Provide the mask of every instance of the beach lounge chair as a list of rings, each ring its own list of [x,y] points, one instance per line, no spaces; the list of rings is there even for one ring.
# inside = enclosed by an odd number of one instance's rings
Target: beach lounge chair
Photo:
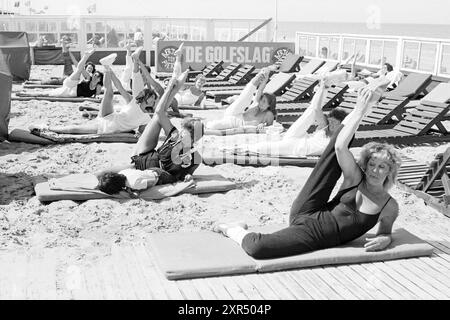
[[[403,187],[407,191],[414,194],[425,201],[425,203],[429,205],[449,217],[450,217],[450,181],[448,171],[450,164],[450,147],[445,152],[437,155],[430,165],[408,158],[403,160],[402,166],[399,171],[397,181],[399,186]]]
[[[320,59],[311,59],[310,61],[303,66],[302,66],[300,70],[297,74],[299,76],[303,76],[313,74],[323,65],[325,64],[325,61]]]
[[[266,85],[264,92],[270,93],[275,95],[279,95],[283,93],[286,89],[289,84],[295,79],[295,74],[291,73],[292,74],[284,73],[278,73],[273,75],[270,81]],[[206,97],[214,99],[217,103],[218,102],[225,98],[235,95],[239,95],[243,88],[239,90],[209,91],[206,93]]]
[[[205,90],[213,90],[216,88],[218,88],[214,90],[221,90],[230,87],[234,87],[239,86],[243,87],[252,77],[252,73],[253,73],[256,67],[249,65],[244,65],[239,67],[238,71],[234,74],[226,81],[217,81],[207,82],[204,87]]]
[[[217,77],[211,78],[206,78],[206,82],[208,83],[220,81],[228,81],[230,78],[232,76],[238,71],[241,66],[241,64],[237,63],[231,63],[216,76]],[[194,84],[193,80],[190,82],[185,82],[189,84]]]
[[[301,115],[305,111],[309,105],[309,103],[303,102],[293,102],[291,103],[277,103],[277,122],[281,123],[286,128],[293,124]],[[321,108],[326,111],[331,109],[337,106],[341,103],[344,94],[349,87],[346,85],[337,85],[337,86],[330,88],[324,100],[324,104]]]
[[[307,77],[305,78],[294,81],[293,85],[281,96],[277,98],[277,103],[294,102],[308,99],[312,97],[314,88],[319,82],[319,80]]]
[[[427,142],[450,141],[450,136],[445,128],[441,123],[444,119],[450,108],[450,104],[445,104],[422,100],[420,104],[406,114],[402,120],[391,129],[372,130],[362,131],[357,131],[352,147],[360,146],[372,141],[376,141],[397,144],[407,145]],[[433,129],[436,126],[437,130]]]
[[[423,93],[427,94],[426,88],[429,86],[432,80],[432,76],[430,74],[412,73],[405,78],[401,81],[397,87],[393,90],[384,94],[383,97],[403,97],[408,98],[411,100],[415,99]]]
[[[297,54],[290,53],[292,54],[290,54],[286,55],[282,62],[281,61],[280,66],[277,72],[289,73],[298,72],[300,69],[300,64],[304,57]]]

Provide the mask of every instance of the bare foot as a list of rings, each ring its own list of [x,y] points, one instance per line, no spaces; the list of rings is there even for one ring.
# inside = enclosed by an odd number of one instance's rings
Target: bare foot
[[[248,229],[248,225],[244,222],[240,221],[242,222],[226,223],[218,223],[213,226],[213,231],[218,233],[222,233],[223,235],[228,236],[228,234],[227,233],[230,228],[239,227],[245,229],[243,230],[247,230]]]
[[[139,61],[141,52],[142,52],[143,48],[144,47],[138,47],[131,55],[132,60],[135,61]]]
[[[90,56],[96,51],[96,48],[94,47],[90,49],[85,52],[85,55]]]
[[[383,76],[377,79],[377,81],[373,81],[366,86],[366,88],[370,90],[372,92],[372,96],[370,100],[371,104],[377,102],[386,91],[387,88],[390,82],[390,80]]]
[[[177,57],[181,57],[183,51],[184,43],[185,42],[181,43],[179,47],[174,53]]]
[[[130,41],[128,41],[125,46],[125,49],[127,50],[127,54],[129,52],[131,52],[132,44]]]

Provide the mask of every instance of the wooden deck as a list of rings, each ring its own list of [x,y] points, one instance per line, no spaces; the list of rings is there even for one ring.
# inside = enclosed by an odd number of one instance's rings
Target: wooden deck
[[[431,230],[419,225],[408,230],[427,241],[436,249],[432,257],[417,258],[373,263],[318,267],[281,272],[177,281],[167,281],[158,268],[149,246],[143,245],[113,246],[109,256],[97,259],[91,266],[81,263],[69,264],[65,261],[65,253],[57,249],[44,249],[38,252],[0,252],[0,299],[227,299],[395,299],[450,299],[450,235],[446,233],[444,227]]]

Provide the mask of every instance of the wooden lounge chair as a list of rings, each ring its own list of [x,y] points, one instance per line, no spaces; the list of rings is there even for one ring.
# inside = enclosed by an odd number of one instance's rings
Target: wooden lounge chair
[[[251,78],[252,74],[256,67],[249,65],[242,65],[234,75],[232,75],[228,81],[219,81],[207,82],[205,85],[205,90],[214,90],[214,88],[218,88],[215,90],[222,90],[223,88],[241,86],[245,85]]]
[[[291,103],[283,103],[277,104],[277,122],[281,123],[285,128],[289,127],[300,117],[310,104],[305,102],[295,102]],[[326,111],[332,109],[340,104],[343,98],[344,94],[349,87],[346,85],[337,85],[337,86],[330,88],[324,100],[324,104],[321,108]]]
[[[312,59],[302,67],[301,68],[297,75],[301,76],[303,75],[307,75],[314,74],[321,66],[325,64],[325,62],[324,60],[316,59]]]
[[[219,81],[228,81],[232,75],[233,75],[238,71],[241,66],[241,64],[237,63],[234,63],[230,64],[217,75],[216,77],[212,78],[206,78],[206,82],[209,83]],[[185,82],[189,84],[194,84],[193,80],[190,82]]]
[[[408,145],[418,143],[444,141],[450,141],[450,136],[445,128],[441,123],[448,112],[450,108],[450,104],[437,103],[428,101],[421,101],[419,105],[406,114],[400,122],[391,129],[356,131],[355,139],[352,145],[354,147],[360,146],[372,141],[386,142],[387,143]],[[438,130],[433,130],[434,126]]]
[[[279,68],[276,72],[291,73],[300,71],[300,64],[304,57],[296,54],[288,54],[281,63]]]
[[[277,104],[280,103],[295,102],[308,99],[312,97],[314,89],[319,82],[319,80],[307,77],[302,79],[294,81],[293,86],[288,89],[283,95],[277,98]]]
[[[189,81],[191,81],[200,74],[202,74],[207,78],[212,78],[216,76],[223,70],[222,64],[225,62],[221,61],[215,61],[207,65],[201,70],[194,70],[193,71],[191,67],[189,67],[188,77],[187,77]]]
[[[403,162],[398,174],[397,183],[400,187],[424,200],[426,204],[431,206],[449,217],[450,217],[450,180],[448,170],[450,167],[450,147],[445,152],[437,155],[430,165],[427,165],[416,160],[408,158],[403,160]]]
[[[430,74],[412,73],[399,83],[399,84],[395,89],[391,91],[384,94],[383,97],[403,97],[408,98],[412,100],[417,98],[421,93],[427,94],[426,88],[428,87],[432,80],[432,76]]]
[[[276,73],[267,84],[264,90],[264,92],[270,93],[275,95],[279,95],[283,93],[288,85],[294,80],[296,74],[290,73],[292,74],[284,73]],[[239,90],[208,91],[206,94],[208,98],[213,98],[217,102],[225,98],[235,95],[239,95],[243,88]]]

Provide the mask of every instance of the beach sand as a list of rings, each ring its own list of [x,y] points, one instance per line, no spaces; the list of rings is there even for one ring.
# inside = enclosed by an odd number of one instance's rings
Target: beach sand
[[[147,243],[150,233],[163,232],[209,230],[216,221],[226,221],[245,220],[250,226],[287,223],[290,207],[312,169],[286,166],[257,168],[227,164],[216,166],[217,171],[237,184],[237,189],[224,193],[198,196],[192,195],[183,195],[155,202],[139,200],[120,201],[114,200],[93,200],[81,203],[70,201],[55,202],[48,205],[41,204],[34,195],[33,182],[39,178],[46,178],[75,173],[84,173],[103,169],[115,164],[128,162],[133,145],[116,143],[72,144],[43,147],[36,145],[2,142],[0,146],[0,251],[41,250],[45,248],[58,248],[65,253],[65,263],[89,264],[109,256],[112,244]],[[78,110],[78,104],[37,101],[22,102],[12,101],[10,129],[27,127],[32,124],[69,124],[86,122]],[[395,227],[410,228],[430,225],[446,234],[450,231],[447,217],[427,206],[419,198],[394,187],[391,194],[399,203],[401,212]],[[431,161],[437,153],[444,151],[450,144],[402,148],[401,152],[410,157],[427,162]],[[226,144],[238,143],[246,140],[251,143],[262,137],[255,135],[232,137],[204,137],[203,146],[212,148]],[[212,119],[221,114],[222,110],[192,111],[195,116]],[[44,78],[51,70],[47,67],[33,66],[32,78]]]

